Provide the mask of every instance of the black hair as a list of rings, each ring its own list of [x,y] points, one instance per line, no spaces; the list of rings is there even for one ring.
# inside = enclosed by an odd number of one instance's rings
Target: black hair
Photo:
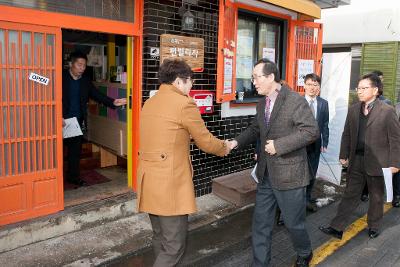
[[[71,63],[74,63],[77,59],[82,58],[86,60],[87,63],[88,58],[87,60],[87,55],[84,53],[80,51],[75,51],[73,52],[69,55],[69,60],[70,58]]]
[[[178,77],[181,78],[191,78],[192,76],[192,72],[190,67],[184,60],[175,58],[166,58],[160,66],[158,74],[158,79],[161,84],[165,83],[168,84],[172,84]]]
[[[382,75],[383,78],[383,72],[379,70],[375,70],[371,72],[371,74],[375,74],[375,75],[379,76],[380,79]],[[383,93],[383,83],[382,86],[382,90],[379,91],[379,95],[382,95]]]
[[[321,85],[321,79],[318,75],[314,73],[309,73],[311,74],[307,74],[304,79],[304,83],[308,80],[310,80],[314,82],[318,82],[319,85]]]
[[[359,82],[366,79],[370,81],[372,87],[377,87],[379,95],[378,96],[382,94],[383,92],[383,84],[381,80],[378,75],[377,75],[373,73],[369,73],[360,77],[358,81]]]
[[[265,58],[263,58],[256,62],[254,66],[256,66],[259,64],[264,64],[264,65],[262,70],[264,75],[267,75],[274,74],[274,81],[279,83],[280,81],[280,73],[278,68],[276,64],[273,62]]]
[[[377,75],[378,76],[383,76],[383,72],[379,70],[375,70],[370,73]]]

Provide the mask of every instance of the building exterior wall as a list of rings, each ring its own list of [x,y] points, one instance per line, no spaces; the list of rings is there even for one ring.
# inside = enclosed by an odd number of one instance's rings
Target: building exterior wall
[[[212,0],[199,0],[197,6],[192,6],[190,11],[198,17],[196,28],[194,32],[181,32],[181,19],[178,13],[178,9],[182,6],[182,1],[152,0],[147,0],[144,4],[143,41],[144,52],[143,63],[143,83],[142,87],[143,103],[149,98],[150,91],[158,89],[157,71],[160,63],[159,59],[154,59],[150,57],[150,47],[160,47],[160,35],[165,33],[172,34],[203,38],[205,42],[204,72],[194,74],[195,83],[193,87],[194,90],[207,90],[216,91],[216,86],[218,34],[218,1]],[[199,150],[195,145],[191,145],[191,150],[192,162],[194,170],[194,181],[196,196],[200,196],[206,194],[211,193],[211,184],[213,178],[246,169],[252,167],[254,163],[252,156],[254,153],[254,146],[248,146],[245,150],[233,151],[229,156],[222,158],[207,154]],[[207,115],[202,115],[208,129],[217,137],[221,139],[225,139],[232,138],[241,133],[250,123],[254,116],[242,116],[226,118],[221,118],[221,105],[214,102],[214,113]]]
[[[374,42],[379,42],[400,41],[400,3],[393,3],[391,7],[383,5],[367,5],[363,6],[361,1],[359,5],[355,5],[345,6],[333,9],[322,10],[321,19],[317,21],[323,23],[324,27],[323,45],[348,44]],[[351,24],[351,30],[349,27]]]
[[[221,73],[221,63],[218,67],[218,55],[223,55],[218,47],[219,37],[224,36],[218,28],[220,24],[219,18],[220,10],[219,4],[224,2],[215,0],[135,0],[134,23],[106,19],[52,12],[46,9],[24,8],[5,5],[0,5],[4,12],[0,12],[0,23],[5,27],[28,29],[37,32],[46,31],[47,27],[58,34],[58,51],[61,51],[61,29],[70,29],[128,35],[128,45],[133,46],[133,62],[128,63],[128,74],[131,67],[133,75],[130,88],[135,88],[132,93],[132,114],[128,115],[132,120],[132,131],[128,135],[128,140],[133,140],[131,149],[128,153],[132,156],[128,165],[128,182],[131,176],[135,177],[137,158],[138,124],[141,106],[149,97],[151,91],[159,89],[157,74],[160,62],[158,58],[150,58],[150,47],[160,47],[160,35],[165,33],[200,38],[204,39],[205,44],[204,71],[194,74],[195,84],[193,90],[209,90],[217,93],[217,73]],[[194,184],[197,197],[211,192],[211,184],[213,178],[251,168],[254,164],[254,145],[249,146],[242,150],[235,150],[227,157],[221,158],[201,152],[196,146],[191,144],[191,153],[194,170]],[[207,127],[215,136],[221,139],[233,138],[238,135],[249,126],[254,117],[255,104],[250,106],[242,105],[231,107],[229,102],[218,104],[214,102],[214,113],[202,116]],[[319,27],[297,19],[299,13],[258,1],[252,0],[225,0],[225,9],[228,5],[236,11],[238,7],[254,13],[259,13],[271,18],[282,18],[291,28],[285,28],[284,42],[288,43],[282,48],[290,50],[291,54],[282,54],[285,59],[285,65],[291,62],[295,72],[296,53],[296,46],[295,33],[296,27]],[[53,190],[44,190],[50,195],[55,194],[60,201],[57,210],[48,211],[41,213],[31,210],[24,211],[18,218],[6,215],[3,221],[0,213],[0,225],[36,217],[63,209],[63,198],[62,185],[58,193]],[[188,2],[197,2],[191,5],[190,12],[195,13],[197,22],[194,32],[185,32],[181,30],[181,18],[178,12],[182,6],[188,7]],[[231,31],[236,31],[236,21],[231,23],[225,16],[226,23],[221,23]],[[56,115],[58,122],[58,129],[61,129],[61,116]],[[33,172],[29,176],[41,176],[41,173]],[[61,52],[57,52],[57,59],[62,60]],[[60,178],[62,180],[62,168],[58,168]],[[228,111],[222,112],[222,106],[228,107]],[[22,198],[29,198],[30,191]],[[316,59],[314,64],[318,65],[320,61]],[[135,188],[135,178],[133,178],[133,188]],[[14,201],[8,201],[14,206]],[[57,66],[61,69],[61,62]],[[232,94],[236,93],[233,87]],[[144,19],[141,22],[137,18]],[[60,75],[62,71],[56,71]]]
[[[399,42],[380,42],[378,43],[367,43],[363,44],[361,65],[360,70],[360,74],[363,75],[375,70],[379,70],[383,72],[384,80],[384,88],[383,92],[385,97],[389,99],[392,103],[396,103],[397,101],[398,90],[397,77],[399,70],[398,58],[399,50]]]

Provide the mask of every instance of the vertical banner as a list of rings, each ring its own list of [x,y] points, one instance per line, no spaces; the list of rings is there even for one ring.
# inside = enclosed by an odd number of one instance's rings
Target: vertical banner
[[[348,109],[351,63],[351,52],[342,52],[340,53],[323,53],[323,59],[321,97],[327,100],[329,104],[329,142],[327,152],[321,154],[317,176],[325,180],[338,185],[340,184],[342,167],[339,161],[339,157],[341,138]]]

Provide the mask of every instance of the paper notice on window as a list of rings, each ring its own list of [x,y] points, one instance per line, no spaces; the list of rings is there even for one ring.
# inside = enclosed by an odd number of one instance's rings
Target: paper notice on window
[[[391,202],[393,199],[393,191],[392,182],[393,176],[392,172],[390,168],[382,168],[383,173],[384,177],[385,184],[386,198],[386,202]]]
[[[74,118],[65,119],[64,121],[65,125],[63,128],[63,138],[69,138],[77,136],[83,135],[82,131],[76,117],[72,117]]]
[[[265,58],[273,62],[275,62],[275,48],[265,48],[264,46],[263,51],[263,58]]]
[[[256,164],[253,169],[251,173],[252,178],[253,178],[256,183],[259,183],[259,181],[256,175],[257,164]]]
[[[232,93],[232,85],[233,67],[233,60],[230,58],[228,58],[224,57],[224,88],[223,92],[224,94],[228,94]]]
[[[314,72],[314,60],[298,59],[298,68],[297,85],[300,86],[304,86],[304,79],[306,75]]]

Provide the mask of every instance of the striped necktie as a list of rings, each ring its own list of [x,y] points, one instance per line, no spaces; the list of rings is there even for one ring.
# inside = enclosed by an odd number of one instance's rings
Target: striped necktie
[[[269,127],[270,114],[270,110],[271,100],[267,95],[266,97],[265,114],[264,120],[265,118],[265,123],[266,127]]]
[[[309,103],[312,113],[313,117],[315,118],[316,117],[315,114],[314,101],[312,98],[310,101],[310,105]]]

